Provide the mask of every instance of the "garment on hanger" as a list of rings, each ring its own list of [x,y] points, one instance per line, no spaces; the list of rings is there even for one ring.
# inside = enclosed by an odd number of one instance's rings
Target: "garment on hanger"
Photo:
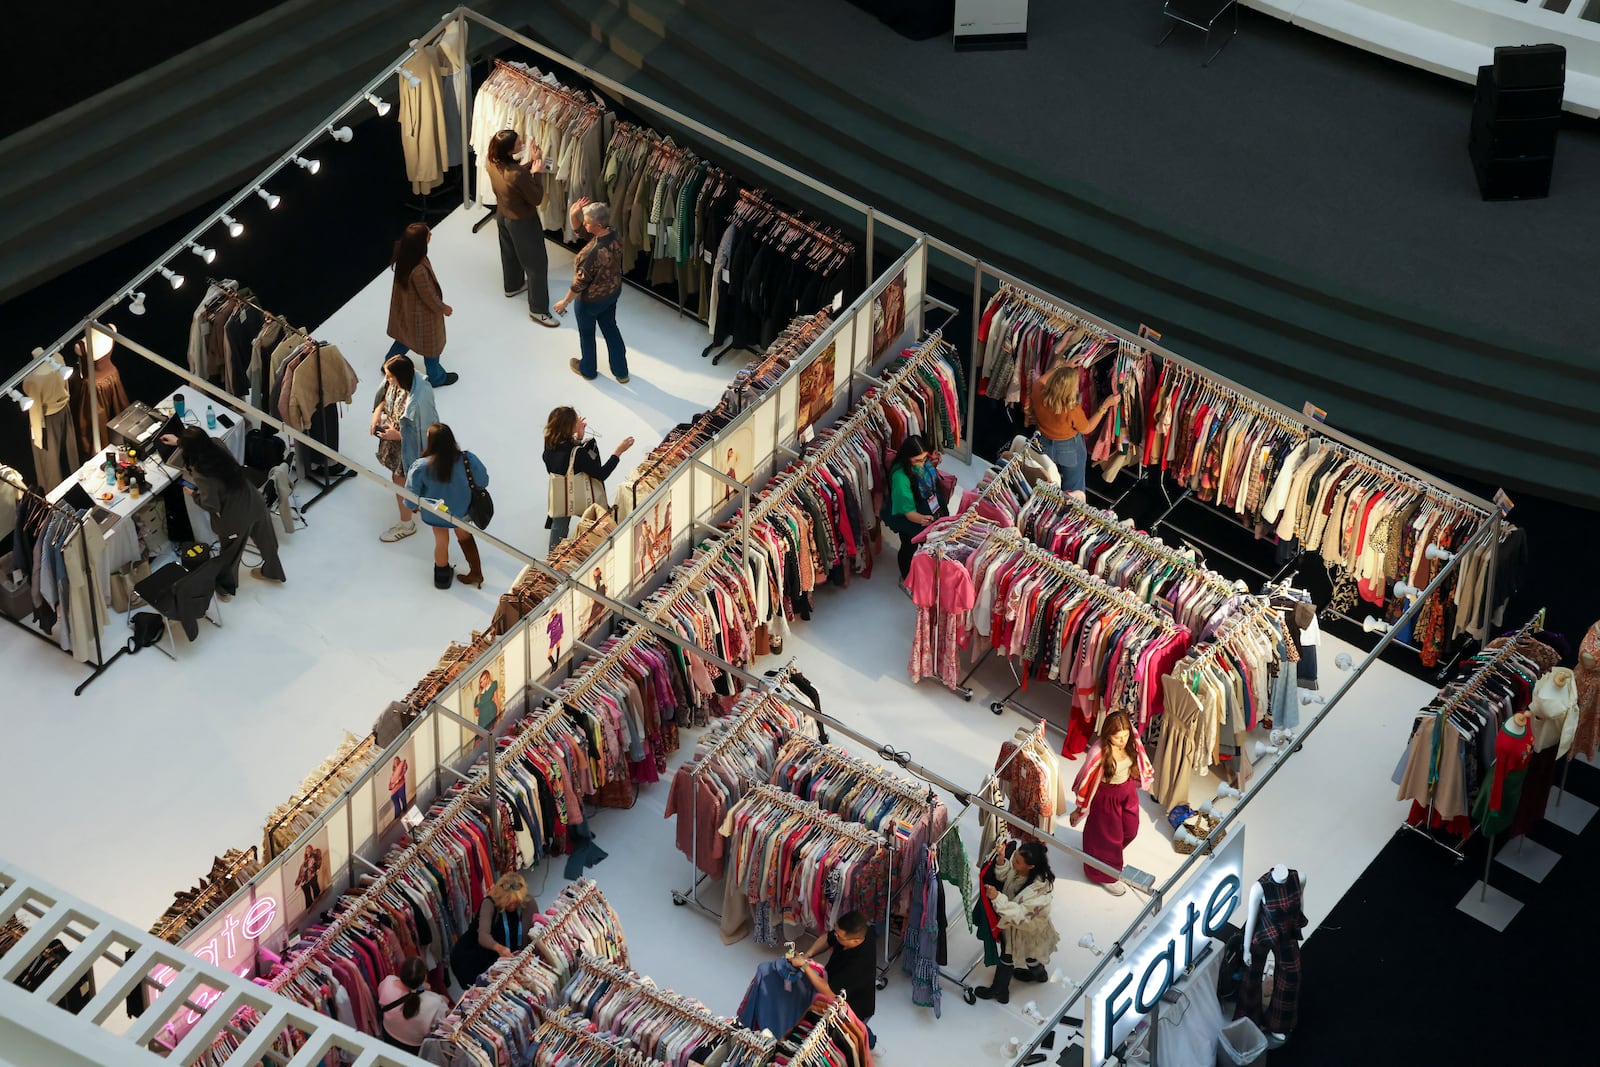
[[[398,120],[407,176],[413,193],[427,195],[442,184],[444,172],[451,166],[439,45],[435,42],[422,47],[402,64],[397,74]],[[487,182],[479,186],[487,189]]]
[[[1014,816],[1027,821],[1048,835],[1054,832],[1056,818],[1071,811],[1070,791],[1067,780],[1060,767],[1056,753],[1045,743],[1043,722],[1031,727],[1019,727],[1012,738],[1002,743],[995,762],[995,770],[1008,809]],[[1023,836],[1013,831],[1014,836]]]

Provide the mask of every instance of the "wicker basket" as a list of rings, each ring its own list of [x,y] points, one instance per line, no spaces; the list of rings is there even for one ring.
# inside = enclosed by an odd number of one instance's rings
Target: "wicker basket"
[[[1218,822],[1217,818],[1201,813],[1197,813],[1184,822],[1181,828],[1191,834],[1197,839],[1203,840],[1211,837],[1216,830]],[[1176,852],[1183,855],[1193,854],[1197,846],[1174,839],[1173,845]],[[1220,844],[1225,837],[1226,831],[1217,832],[1215,844]]]

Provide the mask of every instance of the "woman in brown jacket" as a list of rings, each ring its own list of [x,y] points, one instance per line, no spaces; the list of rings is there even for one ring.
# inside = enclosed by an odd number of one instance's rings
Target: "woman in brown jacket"
[[[530,318],[541,326],[554,329],[559,323],[549,312],[547,249],[539,211],[544,196],[543,175],[545,167],[537,146],[529,142],[525,146],[516,130],[506,129],[495,134],[489,147],[487,174],[494,193],[505,296],[512,299],[526,291]],[[527,161],[518,162],[517,152],[526,147]]]
[[[408,225],[402,237],[395,245],[392,261],[394,276],[387,332],[394,342],[385,356],[385,365],[392,356],[413,352],[423,357],[428,383],[435,388],[453,385],[460,375],[443,370],[440,357],[446,341],[445,319],[454,310],[442,300],[442,291],[426,254],[432,233],[425,223],[418,222]]]

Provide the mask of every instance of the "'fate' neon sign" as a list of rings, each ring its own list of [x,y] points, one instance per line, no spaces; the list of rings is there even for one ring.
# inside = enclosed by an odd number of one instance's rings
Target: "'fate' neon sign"
[[[180,942],[180,946],[199,958],[244,978],[254,977],[256,943],[279,925],[281,906],[276,898],[263,895],[247,905],[238,906]],[[180,1039],[202,1016],[192,1009],[171,1018],[165,1029],[173,1039]],[[221,991],[208,986],[199,986],[190,998],[198,1007],[207,1008],[221,997]],[[179,975],[171,968],[162,964],[151,971],[150,978],[168,987]],[[161,995],[154,992],[150,999],[154,1001]]]
[[[1243,826],[1233,829],[1226,844],[1202,863],[1180,890],[1168,898],[1167,909],[1154,919],[1146,935],[1099,978],[1088,994],[1087,1038],[1089,1067],[1098,1067],[1109,1059],[1142,1018],[1151,1013],[1179,976],[1194,965],[1206,939],[1220,934],[1243,902]]]

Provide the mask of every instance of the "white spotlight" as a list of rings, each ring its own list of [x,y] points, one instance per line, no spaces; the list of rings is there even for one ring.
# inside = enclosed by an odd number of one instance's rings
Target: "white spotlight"
[[[1278,755],[1280,750],[1278,747],[1269,745],[1259,741],[1253,745],[1253,759],[1258,761],[1269,755]]]
[[[320,169],[320,161],[296,155],[291,159],[295,164],[305,170],[314,175],[318,173]]]
[[[1382,633],[1386,632],[1391,628],[1388,623],[1371,616],[1366,616],[1363,621],[1362,626],[1363,631],[1369,633]]]
[[[1394,595],[1398,597],[1414,597],[1420,594],[1421,590],[1417,587],[1409,584],[1402,579],[1395,582],[1393,588]]]
[[[1103,950],[1099,948],[1095,941],[1093,933],[1089,932],[1081,936],[1077,943],[1079,947],[1087,950],[1097,957],[1103,955]]]
[[[1349,654],[1345,652],[1339,652],[1335,658],[1335,665],[1338,669],[1346,671],[1351,670],[1353,666],[1353,662]]]
[[[1293,738],[1293,734],[1292,730],[1288,728],[1282,729],[1275,729],[1269,732],[1269,740],[1272,745],[1281,747],[1288,744]]]
[[[1455,558],[1455,553],[1448,550],[1437,544],[1429,544],[1425,549],[1425,557],[1430,560],[1443,561],[1447,561]]]
[[[391,109],[391,105],[375,95],[371,93],[365,93],[365,100],[372,106],[380,117],[386,116]]]
[[[256,190],[257,194],[267,205],[270,210],[275,210],[281,202],[281,198],[277,195],[269,192],[263,187]]]
[[[17,403],[21,411],[26,412],[30,410],[34,404],[33,398],[26,396],[17,389],[13,388],[8,391],[8,396]]]
[[[220,215],[219,220],[226,228],[230,237],[235,238],[242,236],[244,232],[244,225],[228,214],[225,213]]]
[[[420,85],[420,77],[407,70],[401,69],[396,72],[411,88],[418,88]]]
[[[46,358],[43,348],[35,348],[31,354],[36,358],[44,358],[45,365],[55,371],[64,381],[70,379],[73,373],[73,368],[64,364],[57,354],[53,354]]]
[[[1242,791],[1225,782],[1219,784],[1216,794],[1216,799],[1232,798],[1237,799],[1242,797]]]
[[[1185,828],[1181,826],[1174,833],[1174,841],[1188,846],[1192,849],[1197,848],[1203,843],[1203,839],[1196,836]]]
[[[145,311],[145,303],[146,295],[144,292],[131,290],[127,295],[130,299],[129,310],[133,315],[143,315]]]
[[[188,249],[207,264],[211,264],[216,259],[216,250],[204,247],[191,240],[188,244]]]
[[[330,126],[326,130],[329,136],[336,141],[343,143],[348,143],[353,140],[353,129],[349,126],[334,127]]]
[[[1322,694],[1318,693],[1312,694],[1301,694],[1300,700],[1301,706],[1308,706],[1314,704],[1322,705],[1326,703],[1326,697]]]
[[[176,290],[182,287],[184,283],[184,277],[171,269],[164,266],[157,270],[168,282],[172,289]]]
[[[110,333],[91,325],[86,332],[88,347],[93,359],[99,360],[104,358],[111,353],[115,345],[114,335],[116,328],[114,324],[109,326]]]

